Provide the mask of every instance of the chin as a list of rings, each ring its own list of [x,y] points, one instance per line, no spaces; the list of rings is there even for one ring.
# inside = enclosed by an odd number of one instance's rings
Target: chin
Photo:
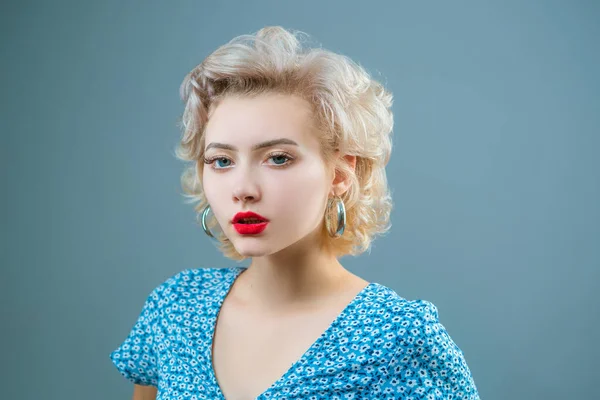
[[[266,246],[262,246],[256,243],[247,243],[239,244],[234,245],[237,252],[241,255],[245,257],[259,257],[271,254],[272,253],[271,249]]]

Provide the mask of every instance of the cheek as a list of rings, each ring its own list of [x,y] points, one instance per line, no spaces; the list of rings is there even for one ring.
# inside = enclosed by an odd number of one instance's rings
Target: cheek
[[[290,219],[309,218],[317,214],[324,203],[327,196],[327,178],[324,170],[317,164],[306,164],[306,165],[288,172],[284,179],[278,179],[277,185],[273,185],[270,189],[270,196],[280,199],[280,206]]]
[[[203,191],[206,198],[211,207],[212,211],[218,218],[223,215],[222,207],[227,204],[225,197],[227,195],[227,191],[222,180],[219,183],[219,179],[218,175],[211,171],[207,171],[203,173]]]
[[[214,194],[212,188],[214,188],[214,180],[211,173],[207,173],[205,168],[202,177],[202,188],[203,192],[209,203],[212,203]]]

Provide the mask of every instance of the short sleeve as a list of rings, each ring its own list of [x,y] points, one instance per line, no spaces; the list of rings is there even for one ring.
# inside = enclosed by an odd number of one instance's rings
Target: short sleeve
[[[155,325],[159,315],[158,302],[159,298],[156,288],[151,293],[146,300],[139,316],[133,327],[126,338],[117,349],[116,349],[109,355],[113,363],[122,375],[127,379],[136,384],[158,386],[158,379],[157,356],[155,349]]]
[[[439,322],[437,308],[432,303],[422,300],[417,300],[409,318],[404,318],[399,326],[398,335],[398,346],[376,388],[377,399],[448,400],[480,400],[473,378],[462,351],[451,338],[443,325]]]

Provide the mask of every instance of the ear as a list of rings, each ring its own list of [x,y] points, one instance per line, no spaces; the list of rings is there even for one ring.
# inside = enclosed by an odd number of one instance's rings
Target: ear
[[[350,177],[345,175],[340,170],[336,169],[332,183],[331,192],[332,195],[340,196],[348,190],[351,184]],[[356,156],[351,155],[347,155],[343,157],[345,162],[349,164],[352,170],[355,170],[357,160]]]

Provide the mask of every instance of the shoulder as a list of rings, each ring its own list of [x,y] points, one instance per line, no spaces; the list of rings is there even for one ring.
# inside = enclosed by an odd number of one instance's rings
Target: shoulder
[[[375,303],[385,311],[386,321],[397,327],[403,327],[415,324],[419,326],[428,323],[434,323],[439,321],[439,317],[438,310],[435,304],[429,301],[422,299],[409,300],[402,297],[393,290],[377,283],[377,289],[371,298]]]
[[[149,296],[149,300],[153,300],[157,305],[163,307],[168,304],[174,303],[183,298],[192,298],[197,299],[211,296],[211,295],[225,284],[231,282],[244,269],[241,267],[234,267],[232,268],[195,268],[185,269],[169,277],[153,289]]]
[[[381,308],[380,314],[389,344],[388,345],[388,357],[400,353],[412,353],[421,354],[438,346],[445,348],[452,348],[456,347],[443,325],[441,324],[437,306],[431,301],[420,299],[409,300],[402,297],[390,288],[380,285],[375,295],[376,307]]]
[[[436,393],[454,393],[456,398],[478,399],[477,390],[463,352],[451,337],[440,320],[438,309],[432,302],[425,300],[407,300],[399,296],[392,289],[384,288],[378,291],[381,295],[379,300],[385,312],[388,330],[389,345],[384,359],[385,365],[378,371],[379,379],[374,387],[376,397],[381,393],[416,394],[421,398],[432,391]]]

